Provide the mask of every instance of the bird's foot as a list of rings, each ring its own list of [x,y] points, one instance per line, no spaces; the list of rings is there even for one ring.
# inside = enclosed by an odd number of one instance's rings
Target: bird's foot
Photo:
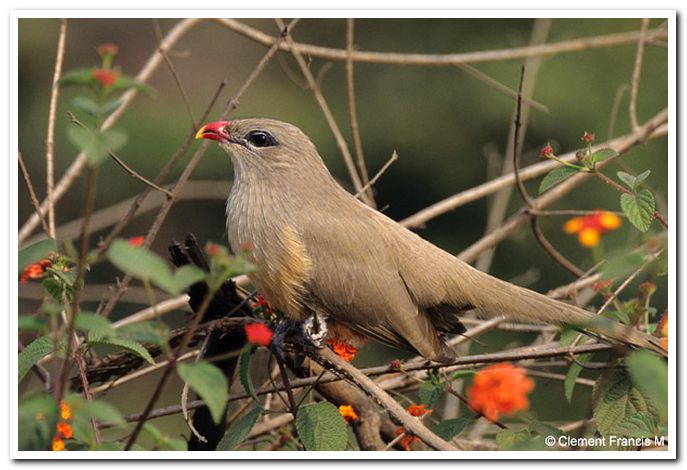
[[[313,345],[319,349],[324,348],[325,341],[328,331],[326,320],[327,316],[320,314],[313,314],[306,319],[302,324],[302,330],[304,335]]]

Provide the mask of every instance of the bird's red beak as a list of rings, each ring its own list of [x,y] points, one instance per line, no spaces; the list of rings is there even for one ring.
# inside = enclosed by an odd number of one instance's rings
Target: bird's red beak
[[[227,129],[230,123],[229,121],[217,121],[206,124],[199,129],[195,136],[196,139],[208,139],[215,140],[221,143],[229,143],[229,133]]]

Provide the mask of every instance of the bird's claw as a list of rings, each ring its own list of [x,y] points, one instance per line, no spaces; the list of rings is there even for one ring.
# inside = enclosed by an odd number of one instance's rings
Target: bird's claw
[[[322,315],[313,314],[306,319],[302,324],[302,330],[304,335],[313,345],[319,349],[324,348],[324,344],[328,331],[326,321],[326,316]]]

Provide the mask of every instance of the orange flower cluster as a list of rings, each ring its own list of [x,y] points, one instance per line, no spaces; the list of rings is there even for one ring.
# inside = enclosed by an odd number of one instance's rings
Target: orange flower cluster
[[[412,451],[412,445],[417,442],[420,442],[420,440],[417,436],[410,434],[406,434],[403,429],[403,427],[398,427],[395,433],[397,436],[404,435],[399,442],[402,447],[405,451]]]
[[[23,284],[27,283],[31,279],[37,279],[42,278],[47,268],[52,267],[52,262],[47,258],[35,263],[34,263],[26,267],[23,271],[20,278],[20,282]]]
[[[357,414],[351,405],[341,405],[338,409],[339,412],[346,422],[346,423],[350,423],[352,421],[357,421],[359,418]]]
[[[403,436],[399,442],[402,448],[407,451],[411,451],[413,444],[420,441],[418,437],[414,435],[405,433],[405,432],[402,426],[399,426],[396,430],[395,434],[398,436],[403,435]],[[412,416],[417,417],[421,417],[427,414],[431,414],[433,410],[429,409],[425,409],[425,404],[420,404],[418,405],[412,404],[407,407],[408,413]]]
[[[246,324],[244,328],[247,339],[248,342],[255,345],[269,347],[272,341],[274,333],[269,327],[262,323],[252,323],[250,324]]]
[[[564,232],[570,234],[577,234],[580,245],[590,248],[594,247],[600,242],[600,236],[611,230],[614,230],[620,227],[622,223],[621,219],[613,213],[599,210],[592,214],[574,218],[567,221],[563,227]]]
[[[73,436],[73,430],[71,424],[67,421],[72,418],[72,411],[68,404],[61,400],[60,407],[60,416],[61,420],[56,425],[57,434],[54,436],[51,447],[53,451],[65,451],[65,444],[63,439],[71,439]]]
[[[407,408],[407,410],[412,416],[416,417],[420,417],[426,414],[431,414],[433,410],[429,409],[425,409],[425,404],[421,404],[417,405],[413,404]]]
[[[342,358],[344,361],[349,362],[354,359],[357,352],[357,348],[350,344],[345,342],[328,339],[326,342],[338,356]]]
[[[97,47],[97,51],[99,55],[104,56],[113,56],[117,54],[119,49],[117,45],[113,43],[103,43]]]
[[[527,395],[534,387],[534,383],[525,374],[524,370],[509,363],[499,363],[487,367],[476,373],[472,384],[467,392],[469,405],[475,410],[479,412],[491,421],[496,421],[501,414],[511,414],[520,410],[526,410],[529,406]]]

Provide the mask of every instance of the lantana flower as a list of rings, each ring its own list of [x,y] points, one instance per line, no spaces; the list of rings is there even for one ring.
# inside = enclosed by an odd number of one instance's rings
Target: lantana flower
[[[253,323],[247,324],[244,328],[247,339],[248,342],[255,345],[268,347],[271,344],[273,336],[273,332],[269,327],[262,323]]]
[[[609,231],[619,228],[622,224],[621,218],[614,213],[600,210],[591,214],[570,219],[564,224],[563,229],[565,233],[578,235],[579,244],[589,248],[593,248],[599,243],[601,236]]]
[[[359,418],[357,414],[351,405],[341,405],[338,409],[339,412],[346,422],[346,423],[350,423],[352,421],[357,421]]]
[[[357,348],[350,344],[342,341],[337,341],[329,338],[326,342],[338,356],[342,358],[344,361],[349,362],[354,359],[357,352]]]
[[[472,384],[467,392],[468,402],[473,409],[479,412],[491,421],[497,421],[501,415],[507,415],[530,408],[527,396],[534,387],[533,381],[527,377],[524,370],[509,363],[499,363],[487,367],[476,373]]]

